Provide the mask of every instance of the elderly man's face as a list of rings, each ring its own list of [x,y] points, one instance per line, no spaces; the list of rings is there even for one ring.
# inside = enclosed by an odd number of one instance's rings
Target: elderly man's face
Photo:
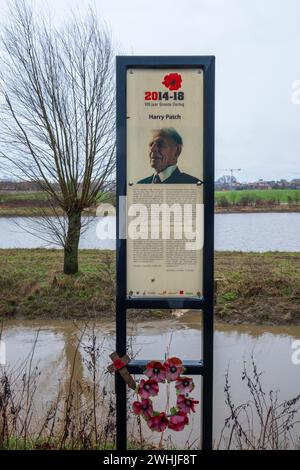
[[[151,167],[155,169],[158,173],[162,171],[169,166],[176,164],[179,155],[181,151],[181,145],[176,144],[172,139],[164,135],[158,133],[154,133],[149,145],[150,150],[149,154]]]

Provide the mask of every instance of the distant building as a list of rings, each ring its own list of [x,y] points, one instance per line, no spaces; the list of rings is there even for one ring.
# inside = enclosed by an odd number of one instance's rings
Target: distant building
[[[230,175],[222,175],[215,183],[215,189],[218,190],[232,190],[238,188],[236,187],[240,185],[240,183],[238,183],[235,177]]]
[[[280,189],[300,189],[300,178],[294,179],[290,181],[283,179],[276,181],[275,180],[265,181],[263,179],[253,182],[239,183],[235,177],[228,175],[224,175],[218,179],[215,183],[215,189],[220,191],[236,190],[253,190],[257,189],[261,190]]]
[[[254,187],[254,189],[259,189],[264,190],[268,189],[266,190],[272,189],[272,188],[268,182],[262,180],[258,180],[260,181],[253,183]]]
[[[300,178],[296,179],[294,179],[290,181],[290,188],[293,189],[300,189]]]
[[[14,181],[8,180],[3,180],[1,181],[0,182],[0,190],[3,191],[16,191],[18,187],[18,183]]]
[[[20,191],[24,192],[24,191],[28,192],[33,191],[39,191],[41,187],[39,183],[38,182],[24,181],[3,180],[1,181],[0,182],[0,191],[4,192],[5,191]]]

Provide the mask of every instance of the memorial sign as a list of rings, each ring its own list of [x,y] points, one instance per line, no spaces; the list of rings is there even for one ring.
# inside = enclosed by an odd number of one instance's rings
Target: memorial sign
[[[203,88],[203,70],[198,67],[188,69],[171,67],[159,69],[155,68],[131,68],[127,70],[127,209],[128,213],[127,272],[127,295],[134,297],[202,297],[203,257]]]
[[[202,375],[201,388],[200,420],[202,449],[212,449],[213,365],[213,335],[214,283],[213,270],[214,234],[214,57],[208,56],[162,57],[131,57],[123,56],[117,58],[117,229],[116,252],[116,353],[113,357],[114,363],[108,368],[115,373],[117,429],[117,449],[127,449],[127,385],[133,388],[136,380],[139,388],[142,382],[134,377],[143,374],[148,365],[163,359],[158,357],[154,348],[152,358],[128,360],[127,351],[127,309],[196,309],[202,322],[202,337],[196,357],[191,360],[182,357],[182,365],[187,375]],[[135,403],[138,415],[141,404]]]

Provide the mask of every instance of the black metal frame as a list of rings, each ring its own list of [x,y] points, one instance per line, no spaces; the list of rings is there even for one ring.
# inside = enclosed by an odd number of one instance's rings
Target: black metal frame
[[[117,59],[117,234],[116,257],[117,284],[116,305],[116,350],[120,357],[126,354],[127,330],[127,309],[133,308],[138,309],[201,309],[203,313],[203,327],[202,360],[188,361],[184,362],[187,374],[202,375],[202,449],[212,449],[213,419],[213,329],[214,289],[213,274],[214,244],[214,120],[215,58],[210,56],[120,56]],[[119,216],[119,197],[127,195],[126,158],[126,77],[128,68],[172,68],[201,68],[204,73],[204,208],[203,286],[203,298],[169,298],[165,299],[157,298],[128,298],[126,293],[127,277],[127,266],[126,239],[120,239],[119,235],[121,230]],[[116,406],[117,422],[117,450],[127,450],[127,393],[126,384],[118,372],[115,377],[117,402]],[[127,366],[131,374],[142,374],[148,360],[134,360]]]

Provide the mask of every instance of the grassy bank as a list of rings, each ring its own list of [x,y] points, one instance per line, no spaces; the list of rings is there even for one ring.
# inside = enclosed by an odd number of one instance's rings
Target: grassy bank
[[[27,250],[0,250],[0,263],[1,267],[0,280],[0,314],[5,317],[20,316],[31,318],[39,316],[71,318],[90,316],[109,317],[114,308],[113,300],[114,294],[114,276],[115,270],[113,253],[104,251],[88,250],[81,251],[79,256],[80,272],[73,276],[68,276],[61,273],[63,264],[63,251],[59,250],[25,249]]]
[[[220,191],[215,192],[215,200],[216,212],[261,212],[270,211],[283,212],[300,211],[300,190],[285,189],[273,189],[269,190]]]
[[[215,192],[215,213],[238,212],[300,212],[300,190],[245,190],[241,191],[219,191]],[[39,216],[45,213],[49,216],[53,214],[45,195],[41,192],[0,192],[0,216],[4,217],[31,216]],[[115,205],[115,195],[105,195],[105,201]],[[96,207],[92,207],[88,211],[89,214],[96,215]],[[104,196],[98,196],[100,201]]]
[[[5,217],[31,217],[44,215],[53,215],[53,211],[45,193],[39,191],[33,192],[26,192],[16,191],[6,192],[0,191],[0,216]],[[103,195],[99,194],[99,204],[101,201],[115,205],[115,198],[114,194],[107,194]],[[84,212],[92,215],[96,215],[96,207],[92,207],[89,209]],[[63,215],[63,211],[57,207],[56,210],[57,213]]]
[[[216,254],[215,265],[215,275],[218,280],[217,287],[217,293],[216,316],[218,320],[233,323],[239,323],[296,324],[300,324],[300,253],[289,253],[279,252],[257,253],[221,252]]]
[[[5,318],[21,317],[30,318],[42,317],[51,318],[79,318],[84,317],[113,318],[114,308],[115,255],[112,251],[82,250],[79,255],[80,271],[76,276],[66,276],[61,273],[63,258],[63,251],[34,249],[36,250],[0,250],[0,317]],[[300,253],[262,253],[217,252],[215,259],[215,276],[217,280],[216,311],[216,320],[233,323],[300,324]],[[158,316],[167,316],[169,312],[158,312]],[[149,312],[144,312],[145,317],[149,318]],[[143,316],[143,312],[138,312],[139,317]]]

